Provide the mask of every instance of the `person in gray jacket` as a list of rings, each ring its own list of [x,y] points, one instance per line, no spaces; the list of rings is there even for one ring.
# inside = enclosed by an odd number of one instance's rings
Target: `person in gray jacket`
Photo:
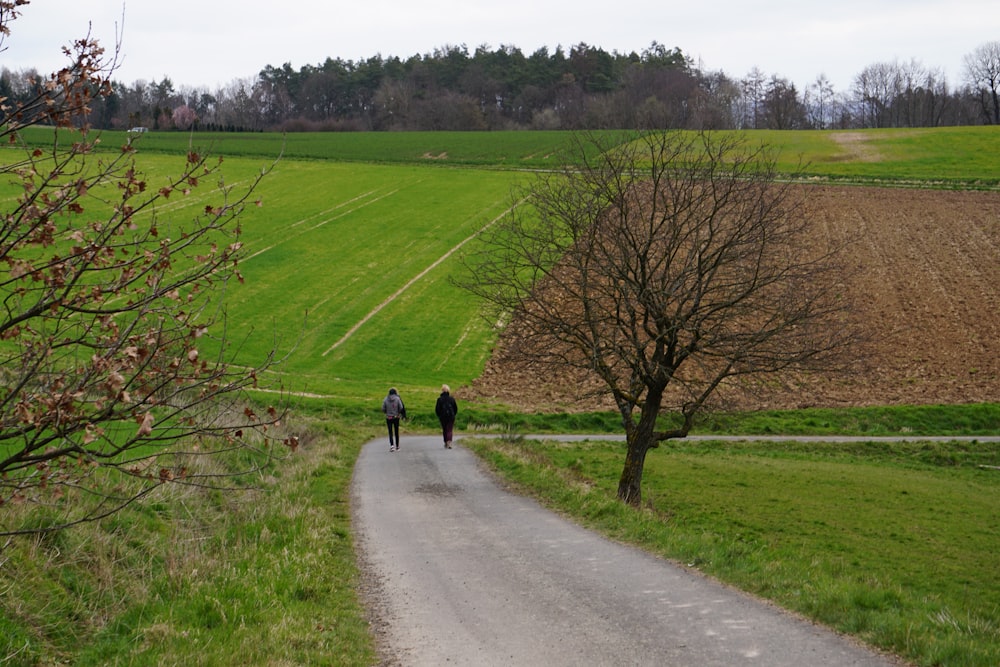
[[[399,431],[400,419],[406,417],[406,412],[404,404],[395,387],[391,387],[382,404],[382,410],[385,415],[386,419],[389,436],[389,451],[391,452],[399,450],[400,440]]]

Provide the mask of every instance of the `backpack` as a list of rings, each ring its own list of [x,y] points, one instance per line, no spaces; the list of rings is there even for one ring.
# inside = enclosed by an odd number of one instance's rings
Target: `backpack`
[[[455,414],[453,406],[450,397],[442,399],[442,407],[441,412],[443,420],[450,420],[454,418]]]
[[[405,407],[400,397],[396,394],[390,394],[385,399],[383,408],[387,418],[392,419],[392,418],[401,417],[405,418]]]

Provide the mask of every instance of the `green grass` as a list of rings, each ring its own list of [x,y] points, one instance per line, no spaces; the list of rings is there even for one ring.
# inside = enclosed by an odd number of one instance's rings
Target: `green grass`
[[[940,406],[904,406],[839,409],[816,408],[790,411],[766,411],[741,413],[708,414],[696,429],[698,433],[767,435],[774,434],[890,436],[931,435],[1000,435],[1000,404],[984,404]]]
[[[510,189],[521,173],[448,167],[431,169],[405,164],[374,165],[285,160],[278,163],[254,195],[262,205],[248,207],[242,221],[246,257],[239,263],[244,283],[231,283],[221,296],[232,363],[257,366],[273,348],[282,361],[261,381],[266,389],[377,400],[391,384],[430,399],[443,381],[459,386],[477,376],[491,351],[496,334],[481,317],[478,305],[450,282],[461,247],[510,207]],[[174,195],[158,208],[162,235],[171,234],[170,221],[191,219],[207,205],[221,204],[221,196],[212,183],[204,183],[189,196]],[[139,160],[151,189],[158,189],[183,163],[178,156],[141,154]],[[225,183],[241,188],[269,163],[262,159],[243,158],[224,162]],[[87,215],[100,215],[102,204],[95,197],[87,200]],[[16,189],[0,183],[0,196],[12,197]],[[207,338],[205,354],[215,355]],[[209,334],[222,335],[222,323]]]
[[[478,375],[495,339],[473,303],[447,281],[456,264],[453,250],[509,207],[509,188],[530,168],[547,166],[566,135],[558,133],[403,133],[372,135],[194,135],[228,156],[223,168],[227,184],[245,184],[284,147],[285,155],[259,189],[262,207],[250,207],[244,221],[248,256],[240,266],[246,280],[223,294],[232,352],[239,362],[256,363],[273,346],[285,357],[264,382],[287,390],[304,451],[252,481],[258,492],[179,494],[156,498],[99,524],[41,538],[16,538],[0,554],[0,658],[9,664],[329,664],[373,664],[373,640],[360,607],[348,507],[350,474],[360,443],[382,433],[379,404],[390,384],[400,388],[412,417],[409,429],[433,431],[432,405],[441,381],[460,386]],[[995,583],[981,581],[985,567],[998,572],[996,474],[976,466],[996,463],[996,451],[979,443],[905,445],[702,445],[679,443],[652,453],[644,490],[651,507],[635,513],[611,498],[623,460],[619,445],[504,447],[533,486],[624,540],[652,539],[649,548],[674,556],[928,665],[996,664],[997,611]],[[831,133],[750,134],[780,144],[788,165],[803,151],[815,174],[847,181],[979,185],[1000,182],[1000,165],[981,156],[997,153],[993,127],[863,134],[883,155],[880,167],[850,159]],[[973,435],[1000,434],[1000,404],[712,415],[696,428],[697,433]],[[617,433],[620,428],[615,414],[520,414],[492,405],[462,403],[459,430],[509,434],[534,432]],[[153,132],[141,138],[139,160],[154,190],[180,167],[190,135]],[[165,221],[185,219],[220,196],[207,184],[188,197],[173,196],[159,208]],[[905,557],[911,551],[921,560],[892,568],[880,559]],[[925,566],[929,548],[947,559],[946,566]],[[9,202],[19,191],[4,181],[0,199]],[[106,132],[105,145],[113,149],[125,136]],[[37,129],[33,142],[52,135]]]
[[[799,161],[803,163],[803,176],[839,182],[890,186],[964,188],[996,188],[1000,182],[1000,165],[992,157],[1000,148],[1000,128],[992,126],[913,129],[784,132],[780,131],[751,131],[746,135],[750,141],[771,145],[779,150],[778,169],[787,173],[796,171]]]
[[[565,444],[507,439],[465,441],[507,478],[552,507],[597,530],[697,569],[922,665],[991,665],[1000,663],[1000,525],[997,521],[1000,473],[977,466],[1000,464],[1000,445],[944,445],[917,443],[894,446],[724,443],[682,443],[650,452],[644,477],[645,509],[632,511],[614,499],[624,455],[622,443]]]
[[[226,301],[235,338],[248,337],[243,354],[260,358],[277,335],[290,355],[279,370],[288,390],[333,395],[382,393],[390,383],[408,387],[467,382],[477,375],[489,353],[493,334],[479,315],[478,306],[448,281],[461,245],[508,209],[511,178],[508,174],[477,170],[287,162],[279,165],[260,191],[265,206],[250,213],[245,223],[249,258],[240,264],[247,284],[234,289]]]
[[[832,409],[820,408],[747,412],[708,413],[696,422],[692,435],[766,435],[905,437],[1000,436],[1000,403],[957,405],[883,406]],[[614,412],[574,412],[524,413],[488,403],[464,401],[455,426],[462,432],[517,437],[529,434],[623,434],[620,416]],[[371,401],[364,397],[339,396],[335,397],[289,396],[290,406],[295,411],[311,415],[329,408],[348,421],[381,420],[380,405],[384,394]],[[407,399],[410,428],[432,432],[438,425],[433,410],[437,387],[430,387],[429,397],[417,392],[413,400]],[[666,415],[660,425],[665,429],[677,426],[675,415]]]
[[[316,421],[299,418],[294,426],[305,445],[287,460],[268,467],[267,476],[254,481],[256,488],[227,494],[175,486],[102,522],[47,536],[17,539],[3,548],[0,575],[0,658],[2,664],[149,665],[300,665],[318,664],[374,665],[374,644],[358,594],[360,577],[355,561],[349,513],[349,484],[359,445],[371,437],[371,430],[319,414]]]
[[[211,148],[212,153],[233,157],[278,158],[356,163],[410,163],[425,166],[474,166],[494,169],[549,168],[558,165],[557,156],[571,136],[570,132],[560,131],[538,132],[399,132],[377,133],[238,133],[210,132],[190,134],[179,132],[150,132],[132,139],[134,145],[143,153],[181,154],[191,145],[202,148]],[[29,145],[51,145],[53,130],[45,128],[28,128],[22,134]],[[104,146],[114,151],[131,138],[125,131],[104,131],[100,135]]]
[[[211,133],[151,132],[138,138],[135,145],[144,153],[181,154],[191,145],[233,158],[249,157],[272,160],[281,155],[289,159],[357,163],[406,163],[424,166],[457,166],[496,169],[535,169],[555,166],[572,133],[561,131],[515,131],[503,132],[289,133]],[[1000,164],[992,158],[1000,148],[1000,128],[993,126],[831,131],[748,131],[743,133],[751,143],[765,143],[779,150],[779,169],[785,172],[796,172],[800,160],[805,164],[804,175],[817,178],[868,184],[943,187],[997,187],[1000,182]],[[31,127],[22,134],[29,145],[44,145],[51,141],[52,130]],[[104,147],[114,151],[128,139],[126,132],[108,131],[101,134]]]

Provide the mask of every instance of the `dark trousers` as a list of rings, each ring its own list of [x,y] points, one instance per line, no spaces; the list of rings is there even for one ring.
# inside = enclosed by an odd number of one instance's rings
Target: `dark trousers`
[[[453,431],[455,419],[453,418],[449,420],[441,420],[443,438],[446,443],[453,441]]]
[[[400,420],[399,416],[394,418],[388,418],[386,420],[389,436],[390,446],[394,443],[399,444],[399,430]]]

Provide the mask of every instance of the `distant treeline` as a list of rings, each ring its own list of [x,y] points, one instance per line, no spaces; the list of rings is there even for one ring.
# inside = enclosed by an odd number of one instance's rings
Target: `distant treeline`
[[[159,82],[116,83],[111,97],[94,100],[90,123],[101,128],[194,129],[232,131],[328,131],[679,128],[702,129],[828,129],[973,125],[996,122],[993,106],[997,91],[970,79],[962,88],[951,88],[942,72],[916,63],[876,63],[859,72],[850,91],[836,91],[823,74],[801,91],[786,78],[754,69],[738,80],[721,71],[704,71],[677,48],[671,49],[655,42],[641,52],[611,52],[581,43],[567,50],[542,48],[529,55],[512,46],[480,47],[471,52],[464,46],[448,46],[406,59],[376,56],[358,62],[329,58],[321,65],[266,67],[253,79],[237,80],[214,91],[175,85],[168,77]],[[14,101],[31,95],[39,83],[30,81],[32,72],[15,72],[0,70],[0,96]]]

